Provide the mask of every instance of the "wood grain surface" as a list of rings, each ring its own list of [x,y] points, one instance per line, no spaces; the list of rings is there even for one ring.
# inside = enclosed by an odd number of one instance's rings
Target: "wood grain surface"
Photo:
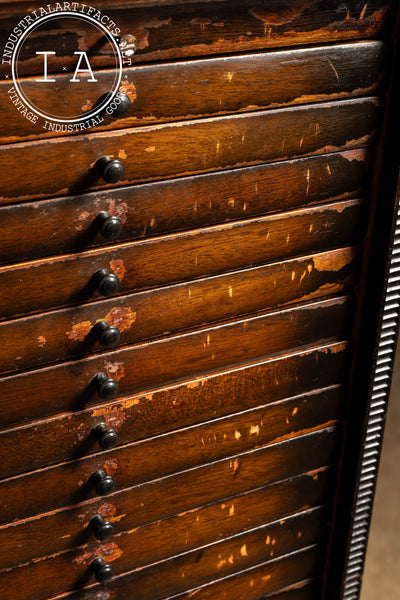
[[[7,459],[1,464],[1,477],[4,478],[59,462],[80,458],[101,451],[93,429],[101,422],[118,432],[121,445],[225,415],[255,407],[316,389],[344,383],[347,379],[351,356],[351,349],[347,344],[337,343],[289,354],[227,372],[219,372],[148,393],[100,405],[74,413],[64,414],[19,427],[0,431],[0,444]],[[35,436],[35,444],[30,443]],[[19,452],[14,451],[18,446]]]
[[[22,518],[62,508],[98,495],[91,481],[92,474],[99,469],[114,477],[117,491],[134,484],[139,484],[230,456],[250,449],[293,437],[298,434],[320,429],[336,422],[342,417],[346,395],[340,387],[316,390],[306,395],[289,399],[214,421],[208,424],[200,425],[107,451],[97,455],[0,481],[0,496],[12,499],[13,511]],[[157,460],[159,456],[169,457],[164,461]],[[54,482],[63,482],[58,487]],[[7,510],[3,508],[3,519]],[[3,560],[10,560],[7,554]]]
[[[180,548],[178,543],[176,548],[184,553],[152,566],[143,566],[153,562],[155,557],[163,558],[158,548],[154,551],[155,540],[151,540],[148,550],[142,540],[138,542],[129,536],[116,536],[114,542],[114,556],[110,556],[118,574],[133,570],[136,566],[143,567],[128,576],[134,580],[135,593],[139,598],[154,599],[154,588],[158,598],[195,587],[259,564],[272,557],[277,558],[286,554],[325,540],[327,535],[327,522],[329,511],[323,508],[317,508],[291,517],[282,521],[273,523],[219,542],[187,552],[183,539]],[[15,598],[14,594],[18,593],[28,600],[35,600],[60,592],[81,587],[94,578],[89,568],[91,557],[81,554],[82,558],[74,558],[75,552],[39,561],[32,565],[21,566],[7,572],[0,573],[0,583],[8,600]],[[106,556],[106,549],[98,551],[100,556]],[[29,581],[29,587],[25,584]]]
[[[0,361],[0,372],[11,372],[104,351],[94,329],[97,322],[104,322],[119,329],[121,333],[120,342],[112,347],[128,345],[149,339],[183,331],[267,309],[330,295],[349,293],[357,280],[359,257],[358,248],[345,248],[228,274],[127,296],[60,311],[0,323],[0,343],[2,350]]]
[[[93,276],[98,270],[105,269],[117,275],[120,281],[119,295],[194,279],[264,264],[296,256],[357,244],[363,240],[366,217],[366,205],[358,200],[348,200],[301,210],[216,226],[168,236],[118,245],[105,249],[29,262],[11,266],[0,267],[0,298],[1,314],[3,319],[18,315],[85,303],[101,298]],[[229,286],[226,290],[226,302],[230,301]],[[41,343],[46,343],[46,332],[43,331]],[[85,337],[86,333],[77,332],[77,337]]]
[[[257,600],[292,584],[295,585],[300,579],[322,576],[323,562],[322,558],[326,551],[325,546],[312,546],[305,549],[248,569],[222,579],[218,579],[210,584],[172,596],[178,600],[187,600],[195,595],[202,600],[208,600],[216,598],[231,598],[235,600]],[[134,573],[114,580],[108,587],[111,593],[115,590],[121,600],[130,600],[132,592],[135,588],[136,579]],[[100,587],[90,587],[84,592],[77,592],[60,596],[60,600],[95,600]],[[146,595],[142,595],[141,598],[161,598],[161,596],[149,596],[152,592],[148,586]]]
[[[111,118],[104,112],[104,121],[96,127],[96,131],[106,130],[233,113],[362,96],[373,95],[382,87],[386,66],[386,52],[382,42],[372,41],[338,46],[236,56],[213,59],[160,64],[125,69],[124,74],[129,83],[122,84],[132,103],[129,113],[125,118]],[[18,79],[20,88],[33,104],[53,115],[82,114],[93,109],[100,96],[113,88],[115,70],[97,72],[98,84],[93,88],[93,84],[82,79],[77,90],[70,82],[71,74],[58,75],[51,84],[38,83],[36,77]],[[0,82],[0,143],[8,143],[69,134],[67,128],[51,131],[25,118],[11,102],[12,86],[9,80]]]
[[[206,119],[163,125],[158,125],[113,131],[0,146],[0,157],[2,186],[0,204],[7,204],[12,202],[81,193],[114,186],[103,182],[97,161],[104,156],[120,159],[125,167],[125,175],[120,184],[124,185],[237,167],[293,158],[311,154],[320,154],[362,147],[371,144],[381,119],[380,99],[368,98],[347,100]]]
[[[323,300],[279,311],[266,313],[238,321],[140,344],[100,355],[0,379],[0,421],[2,427],[67,411],[75,411],[100,401],[94,382],[97,373],[103,373],[119,381],[119,396],[124,396],[219,369],[231,367],[310,345],[317,345],[332,339],[336,341],[349,339],[354,308],[351,296]]]
[[[341,449],[341,433],[338,428],[329,427],[256,449],[159,479],[124,489],[102,497],[88,499],[84,502],[24,519],[21,510],[10,501],[5,508],[6,514],[2,514],[3,525],[0,532],[11,558],[19,565],[26,559],[44,556],[84,545],[94,540],[90,524],[91,518],[98,513],[114,522],[116,534],[159,521],[170,518],[203,506],[219,502],[214,508],[207,508],[207,519],[213,514],[212,521],[227,518],[231,520],[231,526],[236,527],[236,520],[231,518],[236,510],[234,497],[258,489],[255,498],[265,504],[259,489],[306,473],[308,478],[319,477],[317,470],[327,466],[334,466]],[[311,500],[296,494],[293,511],[308,507]],[[253,525],[253,512],[244,510],[243,518],[247,519],[247,529]],[[256,522],[263,523],[259,509],[254,509]],[[240,514],[243,509],[243,500],[239,500]],[[271,497],[273,493],[270,488],[268,497],[277,506]],[[325,479],[322,495],[327,492]],[[293,497],[287,499],[293,508]],[[218,538],[218,531],[214,531],[214,539]],[[21,542],[28,547],[21,550]],[[322,488],[317,486],[319,496]],[[99,546],[95,541],[94,548]]]
[[[105,13],[119,26],[125,51],[137,48],[131,59],[132,63],[239,52],[261,49],[380,37],[394,25],[391,19],[393,15],[392,4],[389,0],[371,0],[365,5],[356,0],[350,0],[345,4],[337,0],[311,0],[293,5],[292,0],[278,0],[270,6],[261,0],[246,2],[198,2],[194,4],[161,0],[168,6],[146,7],[147,2],[130,3],[120,11],[114,10],[107,4]],[[94,67],[114,66],[115,60],[109,45],[100,39],[102,34],[82,21],[71,32],[69,22],[55,21],[35,36],[19,65],[19,74],[41,72],[44,67],[34,52],[43,50],[45,42],[52,50],[57,46],[57,56],[49,72],[62,70],[63,65],[70,69],[75,68],[76,60],[72,53],[82,48],[91,49],[90,60]],[[3,10],[3,17],[0,23],[0,46],[4,47],[9,35],[20,19],[41,4],[29,2],[15,7],[8,1]],[[10,10],[10,4],[14,15],[7,19],[6,9]],[[6,72],[3,66],[2,74]]]
[[[366,148],[346,152],[298,159],[258,166],[141,185],[78,196],[0,207],[0,263],[13,263],[28,259],[87,250],[92,247],[107,244],[100,235],[96,219],[101,210],[121,219],[124,231],[118,241],[141,239],[243,219],[307,206],[312,204],[354,197],[363,197],[369,193],[371,159]]]
[[[121,519],[118,514],[119,508],[104,502],[98,509],[100,514],[113,523],[116,536],[129,537],[131,543],[135,543],[137,547],[146,546],[153,556],[166,556],[177,551],[177,544],[182,544],[183,535],[186,551],[199,546],[252,529],[266,522],[284,518],[298,511],[328,503],[333,492],[336,469],[323,468],[278,483],[259,487],[254,490],[236,495],[222,502],[212,502],[165,519],[158,520],[130,529],[124,525],[125,516]],[[34,554],[39,558],[67,552],[73,549],[76,557],[88,554],[85,560],[91,560],[104,545],[94,540],[92,531],[87,522],[83,528],[79,522],[72,520],[70,511],[63,512],[70,527],[71,534],[65,534],[63,520],[57,518],[57,513],[43,515],[29,520],[19,522],[13,525],[13,536],[9,535],[10,527],[0,527],[0,536],[5,549],[9,555],[9,564],[27,564]],[[42,535],[53,526],[58,535]],[[133,555],[139,560],[137,551]],[[214,524],[218,521],[218,531]]]

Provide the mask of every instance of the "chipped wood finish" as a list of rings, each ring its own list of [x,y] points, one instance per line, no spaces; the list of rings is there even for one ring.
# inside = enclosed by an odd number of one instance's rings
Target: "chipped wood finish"
[[[271,312],[224,324],[133,346],[70,363],[63,363],[48,368],[5,377],[0,380],[0,421],[2,427],[66,411],[75,411],[100,401],[93,382],[96,375],[103,372],[119,381],[119,395],[124,396],[189,377],[262,359],[269,356],[328,341],[333,338],[337,341],[349,338],[353,315],[353,298],[344,296],[332,299],[317,301],[296,307]]]
[[[301,475],[279,483],[261,487],[227,499],[222,502],[214,502],[161,520],[157,520],[130,530],[121,525],[117,509],[111,505],[102,505],[101,510],[107,519],[113,522],[116,531],[114,540],[127,538],[130,546],[136,545],[136,550],[131,555],[124,549],[128,559],[137,565],[171,556],[182,551],[187,551],[199,546],[252,529],[266,522],[286,518],[294,512],[330,502],[333,491],[335,469],[322,468],[305,475]],[[35,552],[38,558],[68,552],[71,548],[70,536],[58,535],[56,539],[50,536],[46,537],[40,534],[48,527],[46,515],[32,520],[15,524],[16,538],[11,539],[7,528],[0,528],[0,534],[4,547],[9,555],[7,564],[22,564],[30,560]],[[74,553],[67,555],[78,563],[85,562],[85,554],[95,555],[104,546],[95,541],[88,527],[76,532]],[[30,542],[30,546],[17,544],[22,537]],[[218,520],[219,525],[217,531],[214,523]]]
[[[129,525],[124,528],[125,515],[120,519],[118,504],[102,504],[99,509],[104,516],[114,524],[117,536],[124,538],[129,534],[129,542],[156,556],[173,555],[178,545],[184,544],[186,551],[205,544],[252,529],[266,522],[286,518],[297,511],[327,503],[330,501],[333,491],[335,469],[322,468],[281,482],[266,486],[228,498],[221,502],[213,502],[161,520],[157,520],[130,530]],[[71,535],[62,535],[62,521],[57,521],[55,512],[52,516],[43,515],[38,518],[17,523],[14,527],[15,535],[11,537],[6,528],[0,528],[0,533],[4,546],[10,554],[10,560],[22,565],[32,554],[32,548],[43,558],[54,553],[56,547],[59,554],[71,549]],[[85,548],[93,554],[103,547],[93,540],[93,534],[86,525],[82,527],[79,522],[73,524],[74,529],[73,534],[76,548],[74,554],[82,558]],[[57,537],[42,534],[54,527],[61,531]],[[17,543],[23,539],[29,541],[31,548]],[[219,523],[218,532],[214,526],[217,519]],[[135,560],[139,560],[138,551],[134,553]],[[307,498],[307,506],[303,501]]]
[[[357,280],[359,252],[357,248],[346,248],[340,249],[261,267],[136,294],[76,308],[0,323],[0,344],[3,348],[0,360],[0,372],[10,372],[27,368],[31,368],[104,350],[92,329],[97,322],[102,321],[118,328],[121,333],[120,346],[136,343],[141,341],[198,327],[206,323],[210,324],[267,309],[335,294],[349,293]]]
[[[123,157],[125,173],[122,185],[245,166],[315,154],[320,154],[363,147],[371,144],[381,119],[381,104],[379,99],[372,97],[244,114],[107,132],[0,146],[1,175],[2,181],[0,204],[7,204],[12,202],[81,193],[93,190],[116,187],[103,181],[95,165],[102,156]],[[59,169],[65,163],[66,169]]]
[[[124,444],[243,410],[247,410],[266,403],[276,402],[284,398],[343,383],[347,380],[351,354],[348,344],[337,343],[270,359],[261,363],[240,368],[234,371],[218,373],[195,379],[173,386],[73,413],[39,421],[17,428],[0,431],[0,444],[8,458],[2,466],[2,477],[8,477],[63,461],[75,459],[99,452],[100,448],[92,431],[101,421],[118,431],[120,444]],[[30,441],[34,435],[36,442],[33,447]],[[18,446],[19,453],[12,452]]]
[[[313,546],[285,555],[281,558],[274,559],[224,578],[218,578],[210,584],[195,588],[173,596],[177,600],[188,600],[194,596],[202,600],[213,600],[217,598],[231,598],[235,600],[258,600],[278,591],[284,587],[297,584],[300,580],[315,577],[321,577],[323,573],[323,563],[322,558],[326,551],[325,546]],[[118,599],[125,600],[130,600],[132,591],[137,581],[141,583],[140,574],[134,572],[116,580],[109,586],[110,594],[118,594]],[[61,600],[97,600],[95,595],[99,590],[98,586],[89,586],[86,592],[79,592],[63,595]],[[161,600],[161,596],[155,595],[152,586],[148,583],[141,596],[147,600],[154,599]],[[142,582],[140,590],[144,587]]]
[[[270,6],[261,0],[254,0],[246,3],[232,2],[201,2],[187,6],[168,2],[172,6],[136,8],[131,4],[120,11],[111,9],[108,4],[106,12],[121,29],[121,36],[133,35],[136,40],[132,63],[188,57],[231,53],[281,47],[380,37],[392,26],[392,3],[388,0],[370,0],[366,2],[348,0],[345,4],[339,0],[308,0],[295,4],[290,0],[277,0]],[[72,69],[71,55],[76,48],[92,48],[90,58],[92,66],[101,67],[114,66],[115,62],[99,33],[82,25],[72,32],[61,21],[55,30],[49,27],[36,37],[30,46],[26,58],[19,68],[21,74],[40,73],[43,66],[34,53],[43,49],[43,39],[53,47],[57,47],[57,56],[51,71],[61,71],[63,66]],[[16,17],[8,18],[3,11],[3,18],[0,22],[0,46],[4,47],[9,34],[18,21]],[[29,13],[34,4],[30,2],[25,9]],[[58,43],[61,35],[63,43]],[[22,16],[19,9],[18,16]]]
[[[87,548],[39,561],[34,564],[19,567],[7,572],[0,573],[0,583],[3,589],[7,590],[4,595],[5,600],[12,600],[21,592],[27,579],[35,582],[23,596],[28,600],[33,600],[69,590],[79,588],[93,581],[93,576],[88,567],[95,556],[102,556],[114,565],[118,574],[130,571],[129,578],[134,581],[135,594],[144,599],[162,598],[171,594],[180,592],[241,571],[272,558],[277,558],[309,546],[326,541],[330,511],[329,507],[319,507],[258,528],[188,552],[185,537],[174,544],[174,551],[180,555],[161,562],[154,566],[145,566],[158,559],[164,558],[158,547],[154,550],[154,540],[147,548],[142,539],[128,534],[117,536],[93,553]]]
[[[6,524],[0,528],[2,539],[10,553],[10,558],[20,564],[28,558],[42,557],[75,548],[94,543],[93,533],[89,525],[91,518],[99,513],[114,523],[116,534],[145,527],[143,539],[152,537],[166,528],[171,532],[170,526],[182,520],[182,529],[197,520],[205,526],[195,525],[193,533],[193,543],[204,538],[210,540],[218,539],[218,533],[211,525],[221,518],[223,531],[240,532],[239,525],[247,529],[262,523],[272,514],[272,507],[282,516],[313,506],[316,497],[326,502],[327,495],[332,493],[332,474],[325,467],[335,465],[340,451],[341,431],[334,427],[330,427],[243,453],[146,483],[123,489],[105,497],[93,498],[79,504],[20,520],[16,517],[12,524]],[[21,542],[29,543],[27,548],[21,549]],[[310,492],[306,498],[299,495],[305,491]],[[7,507],[16,515],[16,507]],[[284,493],[289,495],[283,500]],[[95,541],[95,547],[101,546]]]
[[[118,119],[107,118],[95,131],[114,129],[232,113],[362,96],[373,95],[380,89],[385,72],[386,56],[385,48],[382,42],[373,41],[339,46],[298,50],[178,63],[171,63],[131,68],[124,70],[130,84],[123,86],[133,105],[127,117]],[[9,98],[10,81],[0,82],[0,143],[7,143],[64,135],[69,131],[50,132],[23,118],[13,105]],[[82,101],[86,110],[91,110],[98,100],[91,90],[91,84],[82,82],[79,89],[79,95],[75,96],[70,84],[70,74],[57,76],[45,108],[52,114],[65,114],[66,110],[76,114],[82,114]],[[44,90],[34,77],[20,80],[21,90],[38,106]],[[115,75],[114,71],[100,73],[106,90],[112,89]]]
[[[94,221],[101,210],[120,218],[123,224],[123,232],[118,241],[141,239],[258,216],[269,213],[299,208],[312,204],[367,195],[369,190],[371,160],[367,148],[351,151],[258,166],[141,185],[85,195],[10,206],[0,207],[0,263],[7,263],[47,256],[86,250],[92,247],[106,244],[99,234]],[[32,231],[38,231],[39,235],[32,235]]]
[[[114,246],[110,248],[11,266],[0,267],[0,304],[3,319],[22,314],[40,312],[47,309],[86,303],[101,298],[93,281],[93,275],[100,269],[107,269],[115,273],[120,280],[119,295],[150,288],[169,285],[176,282],[189,281],[202,277],[264,264],[273,261],[359,243],[363,240],[366,211],[366,205],[358,200],[349,200],[286,213],[233,223],[152,239]],[[227,288],[226,301],[230,299]]]
[[[90,476],[99,468],[115,478],[117,491],[129,487],[132,483],[139,484],[230,456],[257,447],[294,437],[299,434],[323,428],[341,419],[346,395],[343,389],[337,387],[324,390],[317,390],[304,396],[297,397],[221,419],[211,423],[157,437],[76,461],[0,481],[0,497],[12,499],[12,507],[7,502],[3,503],[1,521],[3,523],[16,518],[20,519],[65,507],[97,495],[90,481]],[[63,481],[63,487],[53,485],[55,481]],[[169,456],[167,461],[156,460],[161,456]],[[10,557],[6,555],[3,560],[9,561]]]

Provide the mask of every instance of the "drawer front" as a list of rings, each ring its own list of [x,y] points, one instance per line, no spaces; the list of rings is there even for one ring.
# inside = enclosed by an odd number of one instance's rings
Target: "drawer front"
[[[155,65],[124,69],[124,76],[130,83],[124,86],[132,103],[128,116],[116,119],[104,117],[105,121],[95,131],[113,129],[231,113],[327,100],[341,99],[375,94],[383,78],[385,51],[383,43],[374,41],[339,46],[269,53]],[[69,134],[67,126],[55,131],[49,131],[22,117],[12,104],[9,94],[10,82],[5,80],[0,86],[0,143],[8,143],[22,141],[27,137],[34,139]],[[62,113],[82,114],[82,103],[89,111],[96,103],[100,94],[98,85],[92,92],[93,84],[81,82],[78,93],[70,82],[71,75],[57,75],[46,98],[46,111],[54,115]],[[18,85],[35,106],[40,106],[43,98],[43,84],[38,84],[35,78],[21,78]],[[115,71],[102,72],[100,80],[105,92],[112,89],[115,76]]]
[[[4,378],[0,380],[0,419],[1,427],[62,412],[78,410],[100,401],[99,392],[96,382],[99,373],[119,382],[119,394],[123,396],[170,383],[184,378],[238,365],[309,345],[317,345],[333,338],[339,340],[348,339],[353,317],[353,303],[351,298],[341,297],[307,304],[302,306],[264,314],[238,321],[141,344],[98,356]]]
[[[216,322],[235,318],[267,309],[335,294],[350,292],[358,278],[358,249],[349,247],[242,271],[127,296],[102,302],[22,319],[0,323],[0,343],[3,349],[0,361],[0,372],[4,373],[42,365],[116,347],[122,346]],[[119,333],[120,339],[110,344],[105,336]],[[118,332],[109,328],[117,328]]]
[[[260,216],[268,213],[300,208],[312,204],[365,195],[369,189],[371,160],[366,148],[355,150],[264,165],[135,186],[80,196],[8,206],[0,208],[0,263],[11,263],[39,257],[86,250],[90,247],[107,244],[106,240],[101,236],[98,215],[103,211],[120,219],[123,227],[119,242],[151,237],[233,221]]]
[[[56,463],[91,455],[101,450],[100,439],[94,431],[97,426],[103,423],[118,434],[120,444],[124,444],[244,410],[248,410],[266,403],[279,401],[286,397],[290,397],[346,382],[351,356],[351,349],[346,343],[334,343],[329,345],[287,354],[229,372],[210,375],[140,395],[100,405],[74,413],[65,414],[16,428],[0,431],[0,445],[8,459],[2,466],[2,477],[9,477],[25,471],[30,471]],[[13,452],[17,446],[20,453]],[[37,442],[32,445],[33,436]]]
[[[162,562],[131,572],[127,577],[135,590],[135,595],[140,598],[164,598],[173,593],[180,592],[241,571],[274,558],[275,560],[285,555],[319,542],[325,542],[327,534],[327,522],[330,516],[330,510],[324,507],[299,513],[280,522],[262,526],[250,532],[240,534],[216,543],[187,552],[184,542],[172,544],[177,550],[185,553]],[[0,578],[1,583],[8,590],[5,597],[11,599],[10,591],[14,593],[23,587],[23,582],[29,579],[31,583],[27,598],[33,600],[76,587],[79,581],[79,587],[92,577],[87,560],[74,559],[67,554],[56,558],[37,562],[34,567],[23,566]],[[117,535],[114,542],[115,568],[120,572],[132,571],[132,567],[152,562],[159,552],[159,548],[154,549],[154,541],[150,541],[150,547],[146,547],[145,540],[138,540],[128,536],[121,540]],[[98,555],[109,560],[110,556],[100,550]],[[221,557],[231,557],[229,561]],[[53,573],[53,578],[49,577]]]
[[[0,268],[0,302],[3,318],[69,305],[81,304],[102,298],[96,287],[96,273],[101,270],[107,270],[118,277],[120,284],[118,293],[122,294],[184,281],[258,265],[295,256],[356,244],[363,239],[366,206],[357,199],[287,213],[164,237],[117,246],[107,249]]]
[[[159,478],[248,450],[255,446],[260,446],[290,438],[297,434],[320,429],[341,419],[345,397],[344,389],[338,387],[322,390],[315,390],[311,393],[264,406],[235,416],[225,417],[209,424],[196,426],[189,429],[161,436],[62,465],[56,466],[0,482],[0,493],[2,497],[12,499],[11,505],[6,501],[2,508],[2,521],[6,522],[50,511],[84,501],[99,494],[98,488],[93,482],[93,474],[100,469],[114,478],[116,490]],[[164,462],[156,459],[161,456],[169,457]],[[3,560],[10,561],[8,554]]]
[[[186,551],[197,547],[259,526],[266,522],[284,518],[304,508],[304,497],[309,507],[314,507],[329,503],[334,487],[335,468],[322,468],[269,485],[259,485],[253,490],[226,497],[221,501],[210,502],[161,520],[156,519],[132,529],[125,522],[126,515],[121,515],[118,495],[94,503],[88,512],[85,506],[84,521],[78,519],[78,513],[72,509],[60,512],[61,518],[47,514],[25,521],[19,521],[12,526],[14,533],[11,537],[9,527],[1,528],[0,533],[3,546],[9,555],[9,563],[22,564],[34,556],[44,559],[57,552],[70,560],[87,555],[83,560],[89,565],[95,554],[110,545],[94,540],[93,530],[90,525],[91,517],[99,513],[114,526],[115,540],[129,538],[129,543],[137,548],[131,559],[137,566],[143,554],[137,550],[141,546],[148,548],[147,561],[178,553],[184,542]],[[128,501],[127,497],[121,500],[121,508],[125,510]],[[55,535],[44,536],[43,531],[51,531],[52,527]],[[71,549],[71,538],[76,547]],[[188,530],[191,536],[186,541]],[[218,531],[214,525],[218,521]]]
[[[379,38],[391,23],[392,10],[390,0],[369,0],[366,8],[357,0],[349,0],[345,5],[340,1],[308,0],[295,6],[291,0],[279,0],[270,7],[260,0],[255,0],[249,4],[244,5],[227,2],[199,2],[194,6],[172,2],[170,6],[144,6],[134,7],[129,3],[121,10],[111,10],[109,3],[102,3],[108,17],[121,28],[122,49],[136,51],[129,58],[131,63],[247,51],[257,49],[310,44],[310,38],[314,44],[361,38]],[[35,53],[44,49],[61,32],[63,43],[57,46],[57,55],[49,72],[61,72],[65,65],[71,72],[77,64],[72,52],[81,48],[94,47],[89,56],[92,67],[114,67],[115,60],[109,46],[102,41],[103,33],[94,34],[92,26],[89,32],[83,26],[75,31],[70,31],[67,23],[61,20],[37,32],[25,60],[20,60],[19,74],[43,73],[43,62]],[[10,12],[17,15],[8,19],[4,13],[0,23],[0,44],[3,48],[10,33],[21,18],[21,7],[10,5]],[[30,3],[30,8],[41,7],[41,3]],[[7,72],[3,65],[0,74]],[[101,2],[96,2],[96,8],[100,8]]]
[[[125,167],[125,173],[120,183],[124,185],[151,180],[244,166],[314,154],[364,147],[372,143],[374,132],[380,123],[381,109],[377,98],[365,98],[253,113],[133,129],[125,129],[113,132],[36,141],[29,144],[11,144],[0,147],[2,186],[1,204],[30,199],[80,193],[112,186],[103,182],[98,164],[99,159],[106,156],[121,160]]]
[[[180,530],[182,519],[184,528],[195,521],[204,523],[204,528],[197,525],[193,532],[192,547],[196,547],[198,540],[219,539],[219,530],[205,521],[221,522],[221,533],[241,531],[240,527],[247,529],[266,522],[266,491],[269,489],[267,515],[277,506],[276,489],[281,500],[281,494],[288,491],[293,492],[276,512],[285,515],[289,505],[292,513],[303,509],[315,496],[326,499],[332,488],[326,486],[331,477],[325,467],[334,466],[340,454],[341,436],[338,428],[330,427],[240,454],[109,494],[72,507],[49,512],[29,519],[16,520],[11,524],[1,528],[0,533],[9,554],[8,562],[20,564],[24,561],[53,555],[74,548],[78,563],[90,563],[98,549],[114,543],[113,538],[100,544],[95,539],[90,521],[98,513],[114,524],[115,533],[126,538],[125,532],[136,531],[137,540],[157,537],[156,532],[160,533],[160,550],[154,549],[150,562],[168,554],[168,542],[164,541],[175,529]],[[246,499],[252,508],[256,500],[262,504],[248,512],[244,510]],[[307,490],[311,492],[307,499],[299,497],[298,492]],[[317,482],[321,474],[321,482],[314,486],[308,480],[314,476]],[[170,524],[161,522],[174,517],[172,525],[179,525],[170,529]],[[179,548],[171,548],[171,554],[179,553]],[[28,547],[20,548],[21,538]],[[137,553],[136,564],[140,564],[140,553]],[[52,531],[52,535],[47,537],[42,534]],[[237,513],[237,521],[231,518]]]

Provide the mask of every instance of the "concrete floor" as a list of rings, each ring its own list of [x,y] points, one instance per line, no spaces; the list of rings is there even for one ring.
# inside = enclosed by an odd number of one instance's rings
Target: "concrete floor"
[[[377,490],[374,508],[361,596],[361,600],[400,600],[400,345],[397,352],[394,375],[385,432],[382,457],[379,473]]]

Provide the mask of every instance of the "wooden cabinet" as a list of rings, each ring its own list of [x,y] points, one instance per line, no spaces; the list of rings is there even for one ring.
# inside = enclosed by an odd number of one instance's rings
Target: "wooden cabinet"
[[[285,0],[244,2],[120,0],[112,3],[100,1],[92,8],[76,3],[0,2],[0,44],[4,49],[0,85],[0,345],[0,501],[0,580],[2,600],[226,600],[354,600],[358,598],[382,436],[400,306],[397,267],[396,191],[399,167],[396,1]],[[101,96],[115,84],[113,44],[123,63],[119,95]],[[114,116],[105,109],[91,118],[100,102],[117,103]],[[76,55],[86,59],[77,88],[72,84],[79,70]]]

